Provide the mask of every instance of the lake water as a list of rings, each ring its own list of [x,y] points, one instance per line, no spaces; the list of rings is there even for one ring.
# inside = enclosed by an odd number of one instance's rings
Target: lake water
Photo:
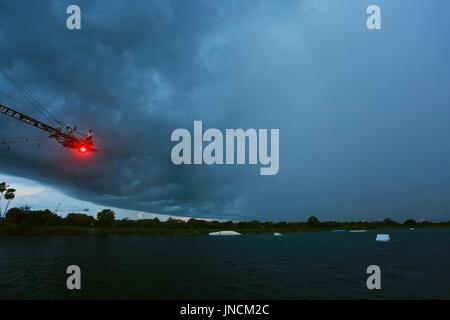
[[[23,299],[87,298],[183,299],[364,299],[434,298],[450,299],[450,229],[443,229],[389,230],[392,242],[384,243],[374,241],[377,231],[362,233],[335,232],[293,233],[277,237],[270,234],[253,234],[230,237],[193,236],[49,236],[27,237],[0,237],[0,299],[18,298]],[[66,267],[73,264],[79,265],[82,271],[82,290],[66,290]],[[369,291],[366,287],[366,267],[373,264],[379,265],[382,273],[381,290]]]

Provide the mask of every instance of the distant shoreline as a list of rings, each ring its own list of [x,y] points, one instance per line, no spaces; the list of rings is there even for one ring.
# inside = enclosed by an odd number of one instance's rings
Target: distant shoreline
[[[43,228],[37,227],[10,225],[0,226],[0,236],[37,236],[50,235],[73,236],[99,236],[122,235],[207,235],[211,232],[220,231],[224,229],[147,229],[129,228],[97,228],[75,227],[53,226]],[[359,229],[345,228],[336,229],[334,228],[319,228],[283,229],[233,229],[240,233],[245,234],[256,234],[273,233],[277,232],[282,233],[319,232],[330,232],[334,230],[340,230],[347,232]],[[410,229],[410,226],[376,226],[378,227],[366,228],[367,231],[382,230],[387,230]],[[450,225],[433,225],[429,226],[416,226],[415,229],[442,228],[450,228]]]
[[[96,217],[90,215],[78,213],[70,213],[64,218],[49,210],[32,210],[26,206],[22,208],[12,208],[8,210],[4,218],[0,220],[0,236],[6,235],[199,235],[217,231],[230,230],[243,234],[254,233],[320,232],[318,231],[347,230],[401,229],[414,228],[443,227],[450,227],[450,221],[444,222],[417,221],[409,219],[401,223],[388,218],[376,221],[320,221],[316,216],[311,216],[305,221],[288,222],[260,221],[256,220],[246,221],[224,221],[195,219],[183,220],[170,218],[166,221],[161,221],[157,218],[135,220],[115,218],[115,212],[109,209],[104,209],[97,213]]]

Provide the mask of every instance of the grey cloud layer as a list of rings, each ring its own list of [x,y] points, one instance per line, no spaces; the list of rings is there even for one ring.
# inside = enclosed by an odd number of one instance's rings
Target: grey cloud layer
[[[200,3],[189,6],[179,1],[175,6],[165,1],[149,3],[145,1],[131,3],[100,1],[95,3],[81,2],[83,17],[83,31],[70,33],[65,28],[65,5],[61,2],[29,3],[25,11],[22,3],[2,3],[1,46],[3,66],[58,117],[66,122],[91,127],[95,130],[102,151],[86,164],[55,147],[45,152],[30,150],[13,150],[1,159],[4,170],[58,185],[76,196],[99,203],[156,212],[204,215],[228,213],[235,209],[236,194],[227,185],[229,179],[212,177],[197,170],[184,170],[173,166],[170,161],[170,133],[187,111],[183,103],[187,91],[208,80],[208,74],[201,63],[196,63],[197,48],[206,28],[218,15]],[[2,137],[16,136],[22,125],[2,119]],[[37,135],[34,128],[23,128],[27,133]],[[32,24],[33,17],[42,19]],[[196,21],[204,21],[200,26]]]
[[[82,9],[82,31],[72,33],[65,28],[65,8],[71,3],[64,1],[1,1],[0,6],[0,64],[59,118],[86,129],[93,128],[102,151],[85,164],[51,143],[40,149],[17,148],[0,158],[1,171],[39,180],[58,187],[77,197],[101,204],[162,213],[238,218],[301,219],[311,214],[333,219],[425,216],[449,216],[450,177],[445,174],[450,154],[443,146],[445,138],[450,135],[448,123],[450,98],[447,91],[450,67],[445,54],[450,46],[442,41],[448,30],[446,3],[424,6],[418,1],[381,4],[388,13],[382,33],[368,33],[365,29],[365,9],[370,1],[354,1],[343,7],[324,1],[77,1]],[[177,167],[170,163],[170,133],[175,128],[192,126],[193,120],[203,120],[205,126],[221,128],[280,128],[280,173],[271,181],[256,178],[258,168],[209,168]],[[0,137],[40,134],[31,128],[0,117]],[[417,27],[413,22],[420,18],[428,19]],[[6,84],[2,79],[0,91],[6,91]],[[2,102],[15,105],[2,96]],[[425,154],[435,154],[432,160]]]

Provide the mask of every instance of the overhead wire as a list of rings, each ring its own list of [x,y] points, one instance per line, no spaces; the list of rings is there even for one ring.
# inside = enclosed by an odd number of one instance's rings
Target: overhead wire
[[[1,67],[0,71],[9,82],[27,99],[30,104],[48,120],[57,126],[64,125],[64,123],[58,120],[39,103],[32,95],[27,92],[23,86],[14,79],[7,74]]]

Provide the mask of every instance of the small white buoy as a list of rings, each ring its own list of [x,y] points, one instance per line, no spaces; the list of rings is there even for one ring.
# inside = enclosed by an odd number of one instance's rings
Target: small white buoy
[[[282,234],[277,232],[276,232],[272,235],[277,236],[282,236]]]
[[[211,236],[231,236],[240,235],[242,234],[234,231],[218,231],[216,232],[212,232],[208,234]]]
[[[377,234],[376,239],[374,240],[379,241],[390,241],[390,235],[388,234]]]

